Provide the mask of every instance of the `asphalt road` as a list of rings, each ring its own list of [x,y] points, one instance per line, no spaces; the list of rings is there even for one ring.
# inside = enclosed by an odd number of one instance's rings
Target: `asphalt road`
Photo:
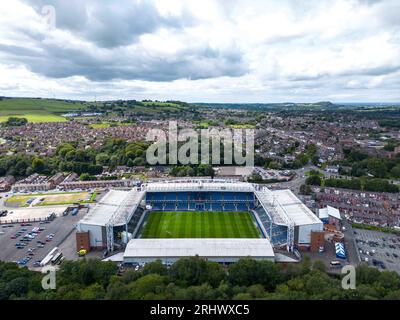
[[[271,184],[269,184],[265,185],[269,188],[274,189],[289,189],[295,193],[295,194],[299,194],[300,186],[305,183],[306,178],[305,173],[311,170],[320,170],[320,169],[312,165],[308,165],[304,167],[296,170],[291,170],[295,172],[295,175],[293,179],[287,182],[283,182]]]

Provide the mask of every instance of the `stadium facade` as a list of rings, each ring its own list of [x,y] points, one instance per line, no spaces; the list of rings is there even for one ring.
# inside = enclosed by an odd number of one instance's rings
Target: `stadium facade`
[[[235,180],[209,179],[186,179],[149,182],[129,191],[111,190],[101,199],[77,225],[77,248],[84,242],[81,237],[87,237],[86,244],[92,248],[106,248],[110,253],[116,248],[125,247],[124,262],[145,262],[161,258],[166,264],[183,256],[197,255],[221,262],[232,262],[244,256],[249,256],[259,259],[274,259],[273,249],[285,249],[292,252],[294,248],[307,247],[311,245],[311,232],[324,230],[322,221],[289,190],[271,190],[264,186]],[[229,211],[249,211],[262,235],[261,239],[223,239],[219,238],[195,239],[170,238],[166,239],[140,239],[140,232],[143,221],[153,211],[208,211],[212,212]],[[121,240],[120,234],[131,235],[129,239]],[[224,250],[217,250],[218,246]]]

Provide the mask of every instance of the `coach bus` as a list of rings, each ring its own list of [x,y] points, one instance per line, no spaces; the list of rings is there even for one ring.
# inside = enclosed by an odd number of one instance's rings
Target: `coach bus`
[[[61,252],[60,252],[54,256],[51,261],[51,264],[54,265],[58,263],[61,259],[63,256]]]

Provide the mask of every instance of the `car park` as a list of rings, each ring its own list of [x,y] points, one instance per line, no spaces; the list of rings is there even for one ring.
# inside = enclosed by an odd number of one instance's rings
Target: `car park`
[[[395,238],[392,233],[390,234],[372,230],[357,229],[357,235],[355,238],[356,247],[361,261],[365,261],[369,265],[381,269],[386,269],[395,271],[400,274],[400,264],[398,259],[400,259],[400,243],[397,235]],[[364,258],[370,257],[369,261]],[[372,258],[376,261],[374,263]],[[369,255],[366,255],[368,251]]]

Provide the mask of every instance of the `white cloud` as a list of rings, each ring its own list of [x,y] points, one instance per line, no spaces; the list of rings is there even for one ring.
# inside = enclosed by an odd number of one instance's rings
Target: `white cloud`
[[[400,43],[400,23],[395,13],[400,9],[399,1],[346,1],[342,0],[310,2],[284,1],[197,1],[165,0],[143,1],[128,0],[99,2],[94,0],[76,1],[70,6],[59,0],[12,0],[0,6],[0,72],[0,96],[39,96],[90,99],[144,98],[165,99],[180,99],[188,101],[250,102],[340,100],[399,101]],[[40,13],[43,4],[53,4],[56,9],[56,30],[49,29]]]

